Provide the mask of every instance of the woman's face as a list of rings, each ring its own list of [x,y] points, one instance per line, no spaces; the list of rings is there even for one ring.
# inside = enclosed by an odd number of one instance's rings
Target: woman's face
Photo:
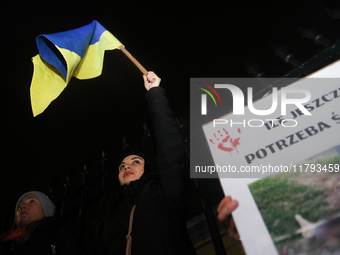
[[[119,172],[118,176],[120,184],[121,185],[128,184],[132,181],[140,179],[144,172],[144,167],[145,163],[144,159],[137,155],[130,155],[126,157],[125,157],[121,163],[119,167]]]
[[[17,212],[17,222],[18,226],[24,226],[29,224],[35,221],[38,221],[44,218],[45,216],[43,209],[39,200],[35,195],[31,194],[26,196],[19,202],[19,206]]]

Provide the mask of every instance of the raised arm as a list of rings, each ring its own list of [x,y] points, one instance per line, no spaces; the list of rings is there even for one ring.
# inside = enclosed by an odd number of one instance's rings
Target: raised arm
[[[183,179],[185,167],[185,155],[184,146],[179,129],[172,112],[164,89],[159,87],[160,79],[157,75],[150,71],[147,76],[143,76],[145,85],[145,87],[148,91],[145,96],[147,101],[150,114],[155,135],[157,152],[156,159],[157,157],[157,170],[159,175],[160,183],[168,194],[176,196],[181,196],[184,190],[184,183]],[[153,82],[148,82],[154,79],[156,80]]]

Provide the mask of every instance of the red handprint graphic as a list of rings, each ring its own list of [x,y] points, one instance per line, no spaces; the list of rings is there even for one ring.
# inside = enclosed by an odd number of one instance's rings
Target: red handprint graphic
[[[218,134],[214,133],[214,135],[218,143],[217,148],[223,151],[229,152],[231,156],[231,152],[235,149],[235,150],[238,154],[237,147],[240,143],[240,137],[235,139],[231,138],[228,132],[223,127],[222,132],[219,130],[218,129]],[[213,144],[215,144],[212,138],[208,140]],[[240,128],[237,129],[238,133],[241,134],[241,132]],[[231,146],[229,147],[225,146],[227,145]]]

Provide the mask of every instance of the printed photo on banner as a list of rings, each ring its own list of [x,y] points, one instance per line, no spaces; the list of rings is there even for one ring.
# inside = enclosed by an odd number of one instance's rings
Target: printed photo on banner
[[[277,250],[282,254],[288,250],[294,254],[326,254],[331,251],[340,250],[340,179],[335,175],[339,175],[340,155],[340,145],[337,146],[296,164],[297,168],[296,172],[279,173],[256,181],[248,185],[257,207],[263,219]]]

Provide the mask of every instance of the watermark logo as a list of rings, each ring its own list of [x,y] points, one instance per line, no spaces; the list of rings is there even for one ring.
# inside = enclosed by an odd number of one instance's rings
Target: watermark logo
[[[207,93],[206,94],[202,94],[201,97],[201,115],[206,115],[207,113],[207,98],[207,94],[211,97],[213,100],[215,104],[216,107],[217,105],[216,101],[214,97],[211,93],[211,92],[204,88],[198,87],[198,89],[200,89]],[[217,97],[218,98],[221,105],[222,107],[222,102],[220,97],[219,95],[214,88],[207,84],[199,82],[196,82],[203,85],[210,89]]]
[[[281,115],[287,115],[287,105],[292,104],[296,106],[304,115],[312,115],[303,105],[303,103],[307,103],[311,98],[311,93],[307,89],[297,88],[282,88],[281,91],[280,103],[281,111]],[[217,89],[227,89],[231,92],[233,100],[233,115],[244,115],[244,106],[245,98],[243,93],[241,89],[234,85],[230,84],[216,84],[213,86]],[[247,89],[247,105],[250,112],[256,115],[262,116],[269,115],[275,112],[278,106],[278,95],[277,88],[273,86],[271,96],[272,100],[271,107],[265,110],[260,110],[255,108],[252,100],[253,96],[253,90],[250,86]],[[206,94],[201,94],[201,115],[207,115],[207,100]],[[209,88],[216,94],[220,101],[221,105],[222,105],[221,99],[215,89],[208,85],[203,83],[201,83]],[[290,94],[299,95],[303,95],[303,98],[289,98],[288,95]],[[216,101],[212,94],[207,90],[202,88],[198,88],[209,94],[214,101],[217,106]]]
[[[206,178],[209,170],[209,177],[214,178],[253,178],[264,177],[252,171],[259,170],[265,176],[276,173],[278,166],[286,172],[292,168],[295,173],[294,165],[285,165],[288,159],[289,163],[301,162],[301,156],[316,155],[320,147],[327,149],[336,143],[334,138],[340,124],[339,104],[340,94],[339,79],[311,78],[298,79],[292,78],[240,78],[226,77],[209,78],[199,77],[190,79],[190,152],[191,176],[197,178]]]

